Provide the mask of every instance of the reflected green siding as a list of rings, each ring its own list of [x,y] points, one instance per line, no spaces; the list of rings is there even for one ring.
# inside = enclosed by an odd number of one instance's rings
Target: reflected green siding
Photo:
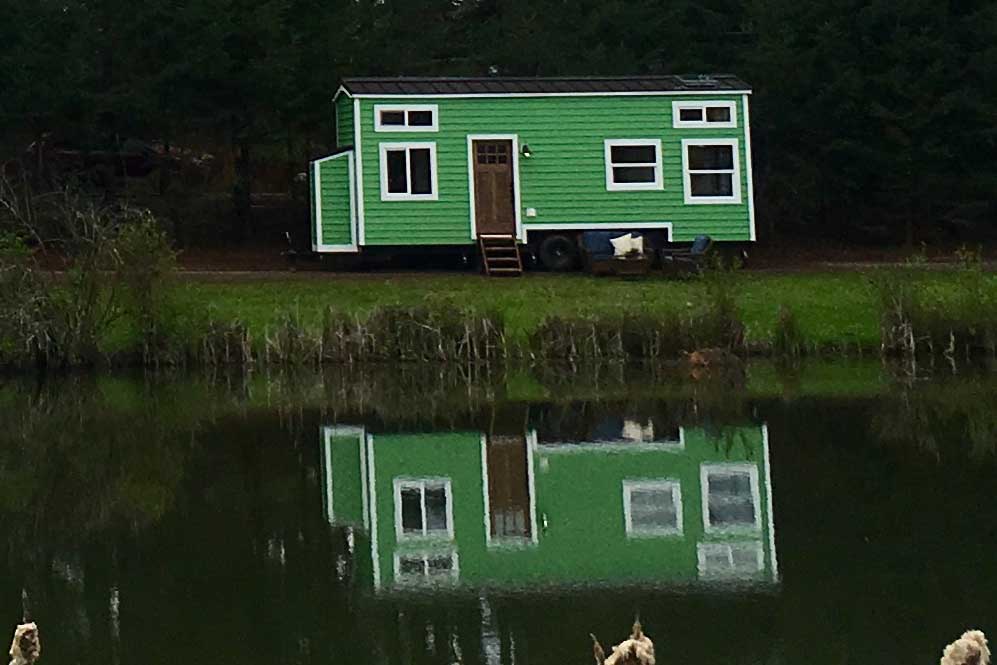
[[[363,525],[362,488],[362,480],[359,471],[361,462],[362,434],[357,435],[331,436],[327,438],[328,451],[325,459],[329,461],[330,468],[326,471],[327,478],[331,478],[332,496],[332,521],[338,525]]]
[[[381,588],[394,587],[394,553],[448,547],[408,541],[399,543],[396,537],[393,481],[401,477],[447,477],[452,484],[455,547],[459,556],[459,586],[499,586],[645,583],[678,585],[699,580],[697,544],[727,540],[761,542],[765,565],[755,579],[770,582],[773,570],[762,427],[727,428],[721,436],[709,436],[701,429],[685,430],[685,448],[620,451],[604,446],[562,453],[540,445],[533,455],[537,522],[548,526],[538,532],[538,543],[514,546],[487,546],[485,531],[485,505],[480,432],[373,436],[373,491],[377,525],[376,548]],[[728,534],[706,533],[703,523],[700,465],[716,462],[753,464],[758,470],[761,530]],[[671,536],[632,538],[626,536],[623,496],[624,480],[677,480],[682,488],[683,534]],[[338,507],[341,492],[358,492],[358,486],[334,477],[335,500]]]
[[[353,99],[345,95],[341,95],[336,99],[335,106],[335,114],[337,143],[336,148],[341,149],[354,144],[354,128]]]
[[[342,156],[318,162],[322,224],[322,243],[329,245],[348,245],[352,243],[349,166],[350,154],[345,154]]]
[[[705,102],[704,96],[480,98],[449,98],[361,99],[360,110],[366,243],[373,245],[402,244],[457,244],[471,242],[467,134],[518,134],[520,144],[529,144],[534,157],[520,160],[522,217],[524,224],[558,224],[671,222],[674,240],[690,240],[702,233],[719,240],[749,240],[750,234],[744,131],[744,112],[741,95],[717,96],[708,100],[737,102],[737,129],[672,129],[672,102],[688,99]],[[739,139],[742,204],[685,205],[683,192],[681,142],[682,138],[734,138]],[[436,141],[437,145],[439,201],[380,201],[379,142]],[[662,140],[664,189],[655,191],[606,191],[604,140],[615,138],[658,138]],[[439,132],[374,132],[374,105],[383,102],[439,105]],[[525,208],[536,208],[537,217],[526,218]]]

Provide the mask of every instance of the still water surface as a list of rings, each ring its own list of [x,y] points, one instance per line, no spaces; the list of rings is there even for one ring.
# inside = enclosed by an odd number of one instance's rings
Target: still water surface
[[[0,613],[9,627],[27,610],[41,624],[48,663],[432,663],[503,664],[591,662],[590,631],[609,644],[624,639],[636,612],[657,646],[659,663],[935,663],[941,647],[969,626],[997,632],[996,382],[991,374],[897,381],[875,366],[818,366],[785,375],[763,366],[750,369],[748,381],[696,383],[619,370],[583,376],[551,368],[500,376],[383,370],[373,373],[284,374],[234,378],[109,376],[10,382],[0,388],[0,523],[6,546],[0,559]]]

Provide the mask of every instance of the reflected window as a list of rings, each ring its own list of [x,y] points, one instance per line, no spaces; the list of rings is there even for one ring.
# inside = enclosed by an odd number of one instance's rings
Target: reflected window
[[[706,531],[751,530],[760,530],[760,497],[758,485],[758,472],[756,466],[745,464],[723,464],[719,465],[702,465],[701,470],[704,527]]]
[[[451,486],[449,478],[440,479],[394,479],[396,536],[400,539],[409,538],[453,538]]]
[[[681,491],[680,483],[676,480],[665,479],[661,480],[629,480],[623,482],[623,490],[624,512],[627,535],[635,537],[646,536],[663,536],[680,535],[683,529]]]
[[[698,571],[701,578],[738,578],[742,579],[753,577],[763,570],[764,564],[764,553],[762,544],[760,541],[716,543],[701,543],[697,544]]]
[[[395,574],[395,581],[400,584],[436,584],[456,581],[459,574],[459,562],[457,552],[449,551],[425,551],[396,553],[394,558]]]

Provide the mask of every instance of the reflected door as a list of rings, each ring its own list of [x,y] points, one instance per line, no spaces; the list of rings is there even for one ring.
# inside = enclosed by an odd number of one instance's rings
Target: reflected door
[[[533,527],[531,511],[528,445],[524,436],[492,435],[486,439],[486,460],[487,466],[490,527],[490,538],[495,539],[533,539]]]

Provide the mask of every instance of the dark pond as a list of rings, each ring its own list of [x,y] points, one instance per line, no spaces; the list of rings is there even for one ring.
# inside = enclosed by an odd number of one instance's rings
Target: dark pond
[[[509,372],[396,369],[217,376],[107,376],[8,381],[0,387],[0,613],[8,632],[26,611],[41,624],[46,663],[465,663],[470,664],[591,663],[591,632],[608,645],[624,639],[637,612],[664,663],[936,663],[942,646],[970,626],[997,633],[997,502],[994,498],[997,436],[997,374],[896,378],[878,365],[826,365],[783,371],[752,365],[745,380],[677,378],[638,368],[538,369]]]

